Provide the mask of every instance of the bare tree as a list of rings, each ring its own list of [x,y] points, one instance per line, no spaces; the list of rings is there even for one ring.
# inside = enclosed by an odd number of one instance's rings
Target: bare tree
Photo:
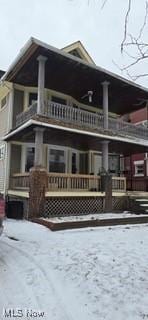
[[[140,62],[148,58],[148,43],[143,40],[143,38],[144,32],[147,26],[148,18],[148,1],[146,0],[145,1],[145,13],[143,18],[143,22],[139,30],[139,34],[135,36],[134,34],[130,32],[129,27],[130,16],[132,13],[133,8],[134,10],[134,5],[133,0],[128,0],[126,14],[125,13],[123,38],[121,42],[121,53],[125,55],[130,59],[130,63],[129,63],[121,68],[119,69],[122,71],[126,71],[127,75],[134,80],[136,80],[141,77],[145,77],[148,76],[148,73],[140,74],[136,75],[132,75],[130,71],[131,68]],[[105,7],[106,3],[110,1],[111,0],[100,0],[102,1],[101,6],[102,10]],[[134,52],[133,54],[130,52]]]

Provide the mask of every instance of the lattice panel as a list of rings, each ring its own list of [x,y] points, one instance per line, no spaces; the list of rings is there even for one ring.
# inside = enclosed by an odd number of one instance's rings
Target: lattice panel
[[[71,215],[90,214],[102,212],[103,212],[103,197],[84,197],[86,198],[78,197],[69,197],[65,198],[50,198],[46,199],[45,211],[44,214],[46,217],[49,216],[66,216]]]
[[[128,210],[128,201],[127,197],[113,197],[112,202],[112,206],[114,211]]]

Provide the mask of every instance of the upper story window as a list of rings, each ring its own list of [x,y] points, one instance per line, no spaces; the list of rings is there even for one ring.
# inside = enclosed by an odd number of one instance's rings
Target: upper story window
[[[5,146],[3,145],[1,146],[0,147],[0,160],[4,159],[5,155]]]
[[[7,103],[7,96],[5,96],[1,101],[1,109],[5,107]]]
[[[66,99],[60,98],[62,97],[52,96],[51,99],[52,102],[58,103],[63,105],[67,105],[67,103]]]
[[[36,102],[37,102],[37,93],[29,93],[29,106],[30,106]]]

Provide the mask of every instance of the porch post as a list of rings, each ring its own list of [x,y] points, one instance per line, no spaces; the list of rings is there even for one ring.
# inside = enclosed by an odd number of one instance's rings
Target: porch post
[[[35,155],[34,166],[37,167],[43,167],[43,142],[44,128],[40,128],[38,127],[34,129],[35,133]]]
[[[108,129],[108,90],[109,82],[105,81],[102,83],[103,89],[103,119],[104,129]],[[108,145],[109,141],[103,141],[102,144],[102,167],[107,173],[109,168],[108,163]]]
[[[104,120],[103,118],[104,125],[104,129],[108,129],[108,89],[109,83],[108,81],[104,81],[103,83],[102,81],[103,91],[103,114]]]
[[[107,171],[108,173],[109,167],[109,159],[108,152],[109,154],[108,149],[108,147],[109,141],[105,140],[102,142],[102,169],[104,169],[106,173]]]
[[[48,187],[48,174],[46,170],[43,166],[43,140],[44,128],[41,128],[37,127],[34,129],[35,133],[35,154],[34,167],[30,169],[29,182],[29,209],[28,216],[31,220],[44,214],[45,203],[46,199],[45,197],[45,193]]]
[[[102,175],[102,182],[104,179],[104,189],[105,193],[104,202],[104,211],[107,212],[111,212],[112,208],[112,178],[109,174],[108,172],[109,168],[109,149],[108,144],[109,146],[109,141],[105,140],[103,141],[102,142],[102,169],[106,170],[105,171],[105,176],[103,177]],[[103,89],[103,125],[105,130],[109,129],[108,128],[108,90],[109,82],[105,81],[102,83]]]
[[[37,108],[37,112],[38,114],[42,113],[42,112],[44,109],[44,94],[45,78],[45,62],[47,61],[47,57],[40,55],[40,57],[39,55],[37,59],[38,61],[38,95]]]

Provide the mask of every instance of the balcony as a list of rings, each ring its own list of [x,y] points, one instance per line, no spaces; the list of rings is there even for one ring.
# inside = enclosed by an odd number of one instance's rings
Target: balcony
[[[64,123],[68,126],[68,124],[72,124],[74,126],[79,127],[84,130],[95,130],[95,132],[115,136],[117,135],[121,137],[130,138],[141,139],[148,140],[148,129],[145,127],[139,125],[139,126],[116,119],[110,117],[108,123],[108,130],[104,130],[104,123],[103,114],[99,113],[90,112],[79,108],[75,108],[67,105],[63,105],[49,101],[49,102],[44,105],[44,109],[40,115],[45,117],[48,119],[53,119],[58,120]],[[16,120],[16,127],[21,125],[30,119],[37,114],[37,103],[34,103],[28,110],[17,115]]]

